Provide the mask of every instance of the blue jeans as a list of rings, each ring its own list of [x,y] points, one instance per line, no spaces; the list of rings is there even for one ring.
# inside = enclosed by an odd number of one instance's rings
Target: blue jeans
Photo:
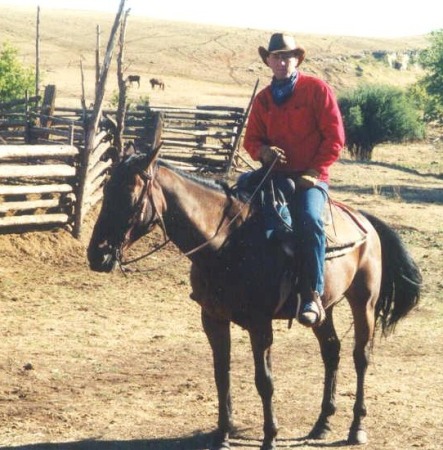
[[[318,182],[317,187],[313,187],[308,189],[298,189],[295,194],[291,207],[291,214],[293,218],[293,224],[295,232],[297,245],[297,254],[300,264],[300,278],[302,289],[302,295],[306,289],[316,291],[322,296],[324,292],[324,270],[326,246],[326,236],[324,230],[322,217],[327,197],[328,184],[324,182]]]

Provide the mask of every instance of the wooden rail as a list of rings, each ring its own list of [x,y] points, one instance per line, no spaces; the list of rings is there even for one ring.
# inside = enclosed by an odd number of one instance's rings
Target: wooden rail
[[[161,139],[163,143],[160,156],[175,165],[185,170],[193,170],[217,172],[227,172],[232,156],[238,149],[239,137],[246,118],[244,109],[236,107],[198,106],[194,108],[183,108],[163,106],[150,106],[148,107],[141,107],[136,111],[128,115],[125,133],[135,141],[138,147],[147,147],[151,145],[148,127],[154,114],[161,113],[163,117],[163,125]]]
[[[76,192],[76,180],[79,151],[76,147],[68,145],[0,145],[0,229],[12,227],[23,227],[35,225],[68,225],[73,221]]]

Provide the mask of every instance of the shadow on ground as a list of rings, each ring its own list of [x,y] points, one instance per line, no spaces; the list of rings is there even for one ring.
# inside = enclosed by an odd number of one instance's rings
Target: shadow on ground
[[[443,188],[419,188],[415,186],[401,185],[397,186],[385,185],[377,187],[377,192],[375,192],[373,187],[363,187],[355,185],[341,185],[339,186],[334,186],[333,189],[338,192],[344,192],[356,195],[372,195],[376,194],[388,198],[393,198],[403,202],[422,204],[420,203],[431,204],[443,204]]]
[[[44,443],[4,447],[0,447],[1,450],[209,450],[211,447],[212,437],[212,433],[198,434],[191,436],[172,438],[150,439],[147,440],[111,441],[87,440],[74,442],[56,443]],[[317,448],[335,448],[347,446],[346,441],[325,442],[315,441],[309,441],[305,438],[287,439],[278,439],[278,448],[285,449],[306,447]],[[231,439],[231,449],[256,449],[260,448],[261,440],[246,438],[239,436]]]

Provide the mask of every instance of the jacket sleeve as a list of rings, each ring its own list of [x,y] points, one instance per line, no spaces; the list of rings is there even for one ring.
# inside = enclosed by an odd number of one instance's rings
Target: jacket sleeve
[[[312,161],[312,168],[321,173],[338,159],[340,152],[344,146],[345,142],[345,136],[342,117],[336,98],[331,88],[325,83],[321,83],[320,88],[316,93],[315,100],[317,120],[321,137],[320,145],[317,152]]]

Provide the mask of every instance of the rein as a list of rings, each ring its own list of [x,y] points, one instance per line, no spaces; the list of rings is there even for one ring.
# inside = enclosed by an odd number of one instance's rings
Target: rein
[[[119,251],[117,259],[121,271],[125,274],[124,266],[137,262],[155,253],[169,243],[170,239],[167,235],[163,219],[152,197],[152,184],[156,173],[141,171],[140,174],[145,183],[143,191],[140,199],[146,196],[150,199],[153,209],[164,235],[164,242],[145,254],[132,259],[123,261]],[[242,205],[239,210],[229,222],[219,229],[216,232],[212,237],[196,247],[184,253],[182,253],[177,257],[167,261],[153,268],[144,270],[142,272],[147,272],[157,270],[175,261],[179,260],[183,257],[187,257],[201,250],[209,245],[219,234],[223,230],[231,226],[242,213],[245,208],[251,203],[265,182],[277,161],[276,157],[273,162],[272,161],[263,177],[251,195]]]
[[[160,250],[170,242],[170,238],[166,238],[164,242],[160,244],[155,246],[153,249],[146,253],[134,258],[127,260],[123,261],[119,261],[121,266],[125,266],[139,261],[155,253]]]

